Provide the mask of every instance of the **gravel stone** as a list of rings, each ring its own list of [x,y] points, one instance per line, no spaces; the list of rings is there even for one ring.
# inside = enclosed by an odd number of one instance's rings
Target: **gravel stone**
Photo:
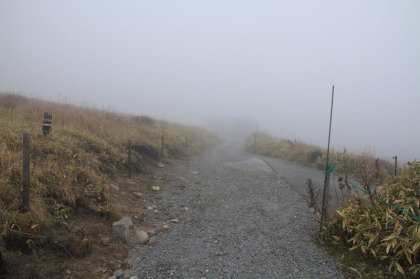
[[[311,214],[304,199],[287,183],[257,156],[248,155],[244,152],[243,142],[231,142],[212,149],[194,159],[186,166],[180,168],[176,176],[184,178],[182,192],[177,187],[179,181],[174,180],[159,196],[171,212],[184,222],[172,224],[170,231],[159,234],[159,240],[152,245],[145,246],[131,256],[136,260],[131,274],[137,274],[138,278],[335,278],[347,278],[339,263],[326,255],[324,251],[313,242],[319,230],[319,225],[314,214]]]

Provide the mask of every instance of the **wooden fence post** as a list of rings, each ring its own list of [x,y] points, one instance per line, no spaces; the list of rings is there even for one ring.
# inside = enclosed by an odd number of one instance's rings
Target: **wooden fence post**
[[[130,139],[128,142],[128,178],[131,179],[132,171],[132,167],[131,150],[131,146],[132,144]]]
[[[161,142],[161,149],[160,156],[163,157],[164,147],[164,135],[162,135]]]
[[[23,209],[26,213],[30,211],[30,134],[28,133],[24,133],[23,136]]]

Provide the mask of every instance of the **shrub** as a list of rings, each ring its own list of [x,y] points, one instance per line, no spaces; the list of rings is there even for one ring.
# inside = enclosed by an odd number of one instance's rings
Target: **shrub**
[[[418,256],[420,252],[420,221],[414,217],[395,208],[387,205],[375,199],[371,199],[366,195],[352,195],[345,200],[342,206],[338,209],[335,217],[325,222],[321,238],[336,245],[341,245],[350,249],[360,251],[366,256],[387,264],[389,271],[416,276],[420,275],[420,265]],[[379,187],[376,194],[379,198],[417,216],[420,216],[420,162],[409,163],[409,168],[399,182],[391,185],[384,185]]]
[[[323,152],[319,150],[314,150],[316,151],[311,152],[308,157],[308,159],[310,163],[315,163],[319,157],[322,157],[323,153]]]

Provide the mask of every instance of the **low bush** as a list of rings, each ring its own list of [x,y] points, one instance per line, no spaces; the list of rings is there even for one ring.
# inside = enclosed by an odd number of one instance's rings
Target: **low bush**
[[[346,199],[334,217],[325,222],[321,237],[325,241],[352,250],[358,250],[366,257],[387,265],[389,271],[409,276],[420,276],[420,220],[410,215],[366,195],[352,195]],[[375,195],[379,198],[417,216],[420,216],[420,162],[409,163],[409,168],[397,184],[379,186]]]

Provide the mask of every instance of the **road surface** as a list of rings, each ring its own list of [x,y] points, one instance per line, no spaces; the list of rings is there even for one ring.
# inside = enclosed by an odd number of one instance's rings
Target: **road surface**
[[[312,242],[319,229],[319,224],[303,198],[285,180],[294,182],[290,179],[293,170],[289,168],[285,171],[276,173],[261,157],[245,154],[243,145],[239,142],[231,142],[212,149],[183,166],[176,175],[180,179],[174,179],[159,196],[169,212],[168,221],[171,231],[163,233],[158,233],[154,244],[141,247],[132,257],[133,268],[130,272],[140,278],[335,278],[347,278],[337,261],[325,255],[324,251]],[[178,222],[169,222],[175,217]]]

